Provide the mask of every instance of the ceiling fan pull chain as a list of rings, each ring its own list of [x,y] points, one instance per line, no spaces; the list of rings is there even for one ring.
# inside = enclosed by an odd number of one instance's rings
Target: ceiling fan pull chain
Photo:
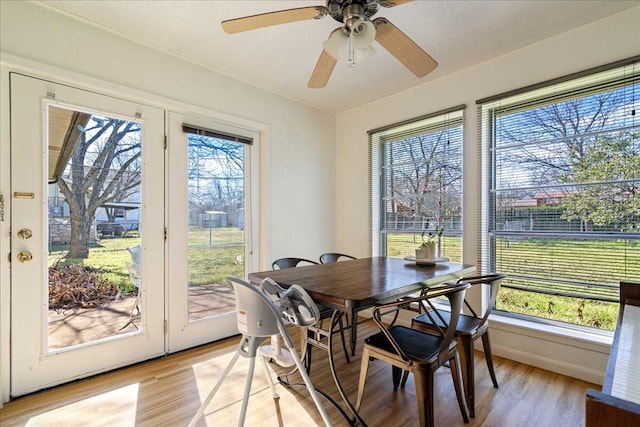
[[[348,48],[348,63],[349,67],[353,72],[355,69],[356,64],[354,46],[353,40],[354,36],[354,32],[352,29],[349,33]]]

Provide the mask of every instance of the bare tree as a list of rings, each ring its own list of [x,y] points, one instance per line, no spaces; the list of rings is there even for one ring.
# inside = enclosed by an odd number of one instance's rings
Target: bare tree
[[[244,156],[243,146],[239,143],[218,138],[194,135],[189,135],[189,198],[199,209],[204,210],[208,209],[225,211],[243,201]]]
[[[140,183],[140,127],[138,123],[124,120],[92,116],[88,126],[83,131],[72,154],[66,175],[57,182],[70,208],[71,234],[67,258],[87,258],[89,253],[89,241],[91,226],[98,208],[108,202],[121,201],[137,190]]]
[[[535,191],[546,192],[551,196],[562,192],[563,217],[568,220],[580,219],[583,230],[590,230],[593,224],[602,226],[621,222],[625,213],[634,211],[624,203],[612,203],[613,195],[618,200],[625,194],[635,194],[627,185],[596,185],[597,182],[608,182],[631,179],[633,164],[637,162],[638,153],[633,151],[635,137],[628,132],[612,132],[616,127],[615,123],[624,115],[634,110],[628,106],[629,100],[625,93],[626,87],[589,96],[565,99],[550,99],[547,104],[509,114],[499,114],[496,120],[497,137],[500,159],[508,167],[517,166],[523,180],[520,185],[529,186],[540,186],[542,190],[529,190],[529,197],[535,196]],[[505,177],[513,174],[504,174],[499,185],[507,187]],[[617,215],[612,215],[614,205]],[[626,174],[619,172],[627,170]]]
[[[391,195],[394,200],[409,208],[413,212],[415,220],[414,228],[424,228],[424,220],[437,229],[443,229],[445,221],[451,216],[450,207],[455,205],[454,199],[461,195],[462,170],[461,165],[452,160],[460,153],[454,153],[450,146],[450,136],[447,128],[439,131],[422,134],[390,144],[389,156],[393,156],[395,165],[389,173]]]
[[[605,92],[591,97],[571,99],[561,102],[556,102],[508,115],[497,117],[498,144],[505,143],[515,146],[514,150],[506,150],[504,156],[508,162],[530,168],[533,183],[545,183],[562,180],[584,156],[589,144],[593,142],[599,133],[604,130],[612,118],[620,108],[623,101],[621,95],[615,92]]]

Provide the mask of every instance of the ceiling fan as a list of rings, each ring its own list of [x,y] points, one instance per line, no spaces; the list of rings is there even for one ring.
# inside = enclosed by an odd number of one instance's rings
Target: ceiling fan
[[[381,6],[389,8],[407,3],[413,0],[327,0],[326,6],[313,6],[283,10],[222,21],[222,27],[227,33],[232,34],[280,24],[313,19],[321,19],[328,15],[343,25],[333,31],[323,45],[323,49],[308,83],[308,88],[321,88],[326,86],[336,64],[347,47],[350,66],[376,52],[370,44],[375,40],[418,77],[423,77],[435,69],[438,65],[436,61],[411,39],[385,18],[381,17],[371,20],[372,16],[376,14]]]

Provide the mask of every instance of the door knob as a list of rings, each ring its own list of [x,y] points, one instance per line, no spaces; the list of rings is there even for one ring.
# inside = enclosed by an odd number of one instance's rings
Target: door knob
[[[25,240],[31,238],[32,236],[33,235],[31,230],[30,229],[22,228],[24,229],[20,229],[17,233],[17,235],[20,239]]]
[[[17,255],[17,259],[22,263],[26,263],[30,262],[33,258],[32,254],[31,253],[27,251],[22,251],[24,252],[21,252]]]

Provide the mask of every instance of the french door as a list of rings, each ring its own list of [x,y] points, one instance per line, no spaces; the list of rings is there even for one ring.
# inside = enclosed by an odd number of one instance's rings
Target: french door
[[[164,111],[67,86],[12,73],[10,77],[11,107],[11,395],[17,396],[76,378],[164,354],[164,268],[156,268],[164,260],[164,220],[161,209],[152,208],[164,205]],[[137,206],[136,222],[123,223],[113,218],[100,228],[96,219],[109,203],[113,206]],[[125,265],[134,263],[128,247],[139,247],[139,286],[132,286]],[[108,283],[102,280],[105,271],[111,272]],[[120,281],[125,292],[110,284]]]
[[[169,288],[168,293],[168,350],[172,352],[229,336],[236,333],[235,301],[232,289],[223,285],[225,275],[245,278],[250,270],[258,265],[257,239],[258,215],[258,134],[252,131],[216,122],[206,117],[168,112],[169,141],[167,161],[168,267]]]
[[[222,285],[224,276],[246,277],[246,272],[258,265],[257,244],[258,204],[257,175],[257,133],[217,123],[207,118],[180,114],[12,72],[10,76],[11,104],[11,351],[11,395],[15,397],[61,383],[236,334],[235,303],[231,290]]]

